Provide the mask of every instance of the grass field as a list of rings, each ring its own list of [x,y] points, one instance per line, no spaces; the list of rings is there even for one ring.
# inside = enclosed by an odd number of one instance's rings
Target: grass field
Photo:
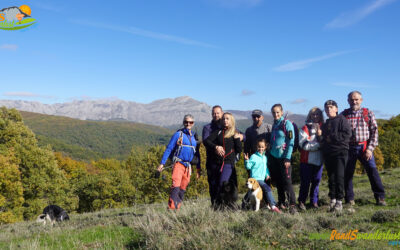
[[[138,205],[123,209],[111,209],[93,213],[77,214],[70,214],[71,220],[52,227],[48,225],[44,226],[31,221],[0,226],[0,249],[134,249],[141,248],[164,249],[263,249],[267,248],[302,249],[341,249],[345,248],[366,249],[390,249],[389,240],[373,240],[359,239],[362,233],[391,232],[396,234],[400,232],[400,181],[400,168],[380,173],[386,188],[388,207],[376,207],[366,174],[354,178],[356,201],[355,212],[349,211],[346,205],[342,214],[327,213],[327,185],[325,180],[322,184],[320,194],[322,206],[317,210],[309,210],[293,215],[286,213],[279,215],[262,209],[258,212],[248,211],[214,211],[210,208],[208,199],[191,200],[185,201],[181,210],[177,213],[166,211],[166,202],[162,204]],[[342,233],[346,233],[352,230],[358,230],[358,239],[352,240],[328,240],[333,230]]]

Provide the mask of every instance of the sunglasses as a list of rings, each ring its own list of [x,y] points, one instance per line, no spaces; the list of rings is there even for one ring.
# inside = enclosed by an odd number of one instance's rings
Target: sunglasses
[[[190,125],[194,124],[194,121],[184,121],[184,124],[190,124]]]
[[[260,118],[262,116],[258,115],[252,115],[252,118]]]

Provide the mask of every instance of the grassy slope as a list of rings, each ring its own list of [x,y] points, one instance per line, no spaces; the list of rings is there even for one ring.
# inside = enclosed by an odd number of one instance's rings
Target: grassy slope
[[[158,144],[166,144],[172,133],[170,130],[160,127],[137,123],[129,122],[107,121],[84,121],[65,117],[45,115],[21,111],[23,118],[25,124],[36,134],[40,144],[45,145],[49,144],[53,146],[54,151],[63,152],[76,159],[89,160],[103,158],[112,158],[123,159],[128,155],[133,145],[140,146]]]
[[[0,227],[0,248],[19,248],[76,249],[97,248],[132,249],[130,248],[190,249],[194,248],[233,249],[295,248],[308,249],[313,248],[328,249],[356,248],[361,249],[385,249],[390,248],[387,240],[365,240],[345,241],[341,240],[331,241],[327,239],[314,240],[309,238],[310,233],[321,233],[330,234],[333,228],[341,232],[357,229],[361,232],[387,231],[400,232],[400,199],[399,195],[400,187],[400,169],[396,169],[380,174],[386,187],[388,207],[375,207],[372,193],[366,175],[355,178],[356,212],[352,213],[345,209],[344,213],[339,215],[328,213],[326,205],[317,210],[309,210],[295,215],[285,214],[281,215],[262,210],[257,213],[250,211],[224,212],[215,212],[209,208],[209,201],[205,199],[189,201],[185,201],[184,205],[178,213],[166,211],[166,204],[138,205],[129,208],[105,210],[96,213],[76,214],[71,215],[71,221],[63,223],[54,227],[39,225],[33,222],[17,223]],[[327,203],[327,184],[325,180],[322,184],[320,194],[322,203]]]

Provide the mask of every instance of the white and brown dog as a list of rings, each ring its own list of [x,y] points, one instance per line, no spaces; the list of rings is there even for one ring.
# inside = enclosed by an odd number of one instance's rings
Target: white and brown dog
[[[263,199],[263,193],[261,188],[259,184],[256,179],[252,178],[249,178],[246,183],[246,185],[249,189],[248,195],[249,195],[248,199],[252,206],[255,211],[258,211],[260,208],[261,203],[262,205]]]

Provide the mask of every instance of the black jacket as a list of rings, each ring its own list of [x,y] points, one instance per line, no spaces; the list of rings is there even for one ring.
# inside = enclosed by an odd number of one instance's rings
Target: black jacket
[[[235,139],[234,140],[234,136],[227,138],[223,138],[223,134],[224,134],[223,130],[217,130],[210,134],[210,135],[204,142],[204,146],[205,144],[206,148],[214,149],[211,155],[211,159],[210,159],[212,163],[221,164],[221,166],[223,162],[226,164],[230,164],[234,165],[236,156],[237,153],[241,153],[242,149],[242,144],[239,138]],[[225,159],[222,157],[216,154],[215,150],[216,146],[223,146],[224,144],[225,154]]]
[[[331,119],[327,119],[325,123],[322,126],[322,134],[321,138],[319,138],[322,143],[322,149],[323,153],[331,155],[341,151],[349,149],[349,143],[352,133],[350,125],[346,118],[340,114],[335,117]]]

